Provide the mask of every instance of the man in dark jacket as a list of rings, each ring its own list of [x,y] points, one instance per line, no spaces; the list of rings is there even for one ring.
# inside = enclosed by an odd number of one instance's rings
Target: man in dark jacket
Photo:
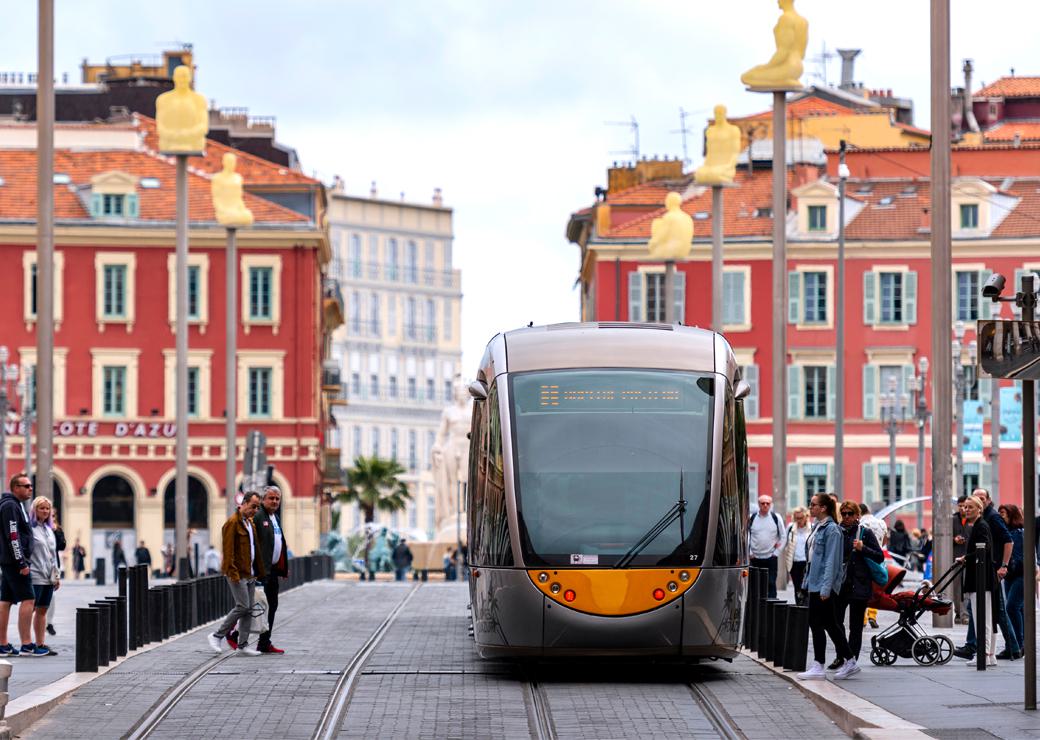
[[[953,544],[952,553],[955,560],[966,555],[966,543],[970,533],[971,525],[967,523],[962,510],[963,504],[967,496],[962,494],[957,503],[957,510],[952,516],[952,526]],[[958,624],[968,624],[968,619],[964,606],[963,572],[953,579],[951,589],[955,612],[955,619]]]
[[[0,632],[3,636],[0,646],[0,656],[16,654],[35,656],[37,648],[32,642],[30,629],[35,603],[29,568],[33,535],[22,503],[32,497],[33,485],[25,474],[17,474],[10,480],[11,492],[5,492],[0,498],[0,582]],[[11,604],[20,603],[18,614],[18,629],[21,642],[21,650],[17,650],[7,641],[7,634]],[[50,651],[44,650],[38,654],[45,655]]]
[[[272,485],[265,488],[261,506],[254,519],[258,534],[260,551],[266,575],[264,582],[264,592],[268,602],[268,629],[259,636],[258,648],[261,653],[281,654],[285,651],[274,646],[270,640],[279,599],[279,578],[288,577],[287,546],[278,516],[281,498],[280,488]]]
[[[395,547],[392,553],[392,559],[395,570],[395,580],[400,581],[404,581],[408,570],[411,566],[413,559],[413,555],[404,538],[403,537]]]
[[[259,649],[248,645],[255,594],[255,582],[264,579],[265,572],[253,519],[259,506],[259,493],[247,492],[237,510],[224,524],[221,533],[223,550],[222,569],[234,600],[234,606],[216,631],[208,636],[209,645],[218,653],[222,652],[224,639],[235,625],[239,624],[239,639],[232,648],[241,655],[252,656],[260,655]]]

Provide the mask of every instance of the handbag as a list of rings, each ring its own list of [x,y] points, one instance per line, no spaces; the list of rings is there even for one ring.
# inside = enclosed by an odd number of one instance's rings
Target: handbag
[[[888,581],[888,572],[883,563],[879,563],[867,557],[861,558],[866,562],[871,578],[874,582],[883,587],[887,585]],[[863,538],[864,526],[860,526],[858,537],[861,541]]]
[[[59,569],[56,565],[52,565],[50,576],[50,584],[53,586],[57,586],[60,581],[60,573]]]

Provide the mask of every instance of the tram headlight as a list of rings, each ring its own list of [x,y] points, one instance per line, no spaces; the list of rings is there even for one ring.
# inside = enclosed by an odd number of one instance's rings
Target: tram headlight
[[[667,587],[669,591],[675,593],[678,589],[678,584],[673,581],[669,581],[671,582],[668,582]]]
[[[546,572],[542,572],[538,574],[538,579],[540,583],[546,583],[549,579],[549,574]]]
[[[686,582],[690,579],[690,575],[688,571],[681,571],[679,574],[679,578],[681,582]]]
[[[554,583],[550,586],[550,590],[553,594],[557,594],[559,593],[561,589],[561,585],[558,583]]]

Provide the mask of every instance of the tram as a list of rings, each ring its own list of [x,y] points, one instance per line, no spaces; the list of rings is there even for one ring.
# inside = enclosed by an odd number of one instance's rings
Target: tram
[[[641,656],[687,660],[736,656],[746,593],[748,492],[747,443],[742,400],[750,391],[722,334],[676,325],[599,322],[530,327],[496,335],[488,345],[469,393],[474,397],[467,493],[471,608],[476,646],[482,657]]]

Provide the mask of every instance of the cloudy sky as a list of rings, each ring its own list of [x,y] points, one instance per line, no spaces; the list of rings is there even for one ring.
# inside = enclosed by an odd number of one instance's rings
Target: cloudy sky
[[[190,0],[163,4],[124,0],[57,1],[56,71],[78,80],[80,60],[130,53],[155,53],[180,41],[195,44],[198,90],[221,106],[247,106],[252,113],[278,116],[278,139],[298,149],[306,170],[328,181],[341,174],[350,193],[364,195],[375,179],[381,196],[428,202],[436,186],[455,210],[455,260],[463,272],[464,367],[472,374],[485,342],[497,331],[525,324],[571,320],[577,317],[577,249],[563,237],[568,214],[590,203],[612,160],[624,159],[634,140],[628,127],[607,124],[637,118],[642,155],[681,156],[679,108],[692,112],[688,144],[692,159],[699,156],[700,132],[712,106],[721,101],[737,116],[765,108],[766,99],[743,91],[738,75],[772,54],[771,29],[778,14],[774,0],[676,0],[378,1]],[[856,70],[857,81],[915,99],[917,125],[928,128],[928,5],[927,0],[797,0],[797,10],[811,21],[805,81],[824,74],[819,58],[823,46],[863,48]],[[1015,68],[1018,74],[1040,74],[1034,39],[1040,7],[1034,0],[1001,0],[998,6],[953,0],[952,60],[954,85],[964,56],[973,58],[979,83],[991,81]],[[0,70],[35,69],[35,2],[6,3],[0,31]],[[832,59],[825,72],[836,83],[841,63]]]

